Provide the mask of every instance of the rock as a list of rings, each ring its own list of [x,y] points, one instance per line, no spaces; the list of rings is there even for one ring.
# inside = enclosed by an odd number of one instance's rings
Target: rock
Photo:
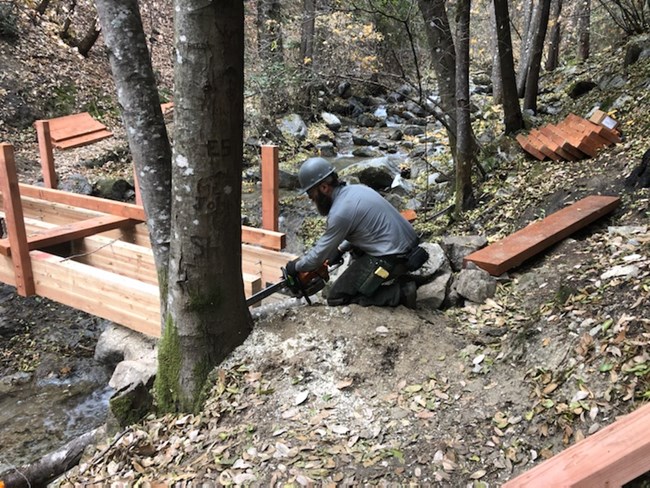
[[[442,239],[441,245],[449,258],[453,271],[460,271],[463,267],[463,261],[464,257],[483,247],[487,244],[487,239],[482,236],[447,236]]]
[[[612,105],[612,109],[620,109],[624,107],[626,105],[634,100],[630,95],[624,94],[615,100]]]
[[[292,190],[299,189],[300,185],[297,175],[288,172],[283,170],[279,170],[279,187],[283,189]]]
[[[450,270],[439,274],[429,283],[423,285],[418,288],[418,304],[421,308],[438,309],[442,307],[445,301],[449,284],[452,279],[452,274]]]
[[[390,140],[395,141],[400,141],[402,140],[404,135],[402,131],[398,129],[394,131],[393,131],[389,138]]]
[[[115,390],[120,390],[130,385],[140,383],[147,384],[155,375],[157,371],[157,361],[155,357],[150,359],[134,360],[126,360],[119,363],[115,369],[108,385]]]
[[[623,266],[617,265],[602,274],[601,274],[600,278],[605,280],[616,277],[623,277],[627,278],[639,276],[640,271],[639,267],[635,265],[627,265]]]
[[[643,49],[639,44],[632,42],[626,47],[626,51],[624,60],[623,67],[626,68],[638,61]]]
[[[63,191],[75,193],[85,195],[91,195],[93,191],[93,188],[90,182],[84,175],[78,174],[72,174],[60,180],[57,188]]]
[[[134,187],[130,183],[123,179],[119,178],[102,178],[95,183],[92,194],[102,198],[120,201],[127,201],[133,199],[135,195]]]
[[[348,166],[341,174],[345,176],[356,176],[360,182],[377,190],[389,188],[395,176],[399,174],[399,168],[396,162],[392,159],[388,157],[380,157]]]
[[[352,95],[352,91],[351,84],[347,81],[343,81],[337,86],[336,93],[342,98],[347,99],[351,97]]]
[[[337,154],[336,148],[335,148],[333,143],[327,142],[328,143],[323,143],[316,145],[316,149],[319,156],[324,157],[335,157]]]
[[[352,135],[352,141],[354,145],[361,146],[370,146],[371,144],[369,140],[365,138],[357,136],[353,134]]]
[[[301,141],[306,138],[308,131],[307,127],[302,118],[297,114],[289,114],[278,121],[278,128],[286,139],[294,139]]]
[[[417,117],[422,117],[420,118],[426,117],[427,113],[426,112],[421,106],[414,102],[410,100],[406,102],[406,109]]]
[[[459,295],[475,303],[482,303],[488,298],[493,297],[496,291],[496,279],[485,271],[477,269],[464,269],[458,273],[456,284],[456,289]]]
[[[596,83],[590,80],[579,80],[574,83],[568,90],[568,96],[572,99],[576,99],[592,90],[597,87]]]
[[[94,357],[96,361],[112,366],[123,360],[136,360],[157,358],[156,340],[127,328],[113,323],[109,322],[99,338],[95,350]]]
[[[139,383],[130,385],[114,394],[109,401],[109,407],[113,418],[109,420],[108,424],[109,430],[120,430],[116,427],[124,428],[138,422],[152,410],[153,404],[153,398],[150,392],[152,386],[152,382],[148,384]]]
[[[403,134],[409,136],[414,136],[422,134],[424,134],[424,129],[420,126],[414,125],[410,125],[404,129]]]
[[[382,123],[382,119],[373,114],[367,113],[363,113],[357,117],[357,122],[360,126],[365,127],[377,127]]]
[[[411,275],[418,284],[429,282],[435,278],[436,274],[451,272],[451,267],[447,255],[442,247],[437,243],[425,242],[419,245],[426,250],[429,255],[429,258],[421,268],[409,274]]]
[[[340,130],[342,125],[341,121],[335,114],[328,112],[322,112],[321,117],[326,125],[331,131],[336,132]]]
[[[357,157],[377,158],[381,156],[380,152],[370,147],[361,147],[353,150],[352,154]]]

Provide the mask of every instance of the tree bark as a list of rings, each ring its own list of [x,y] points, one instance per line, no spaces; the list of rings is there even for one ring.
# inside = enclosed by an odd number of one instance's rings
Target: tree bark
[[[472,189],[471,172],[474,156],[473,152],[474,144],[470,118],[469,66],[470,62],[469,48],[470,30],[470,14],[471,0],[459,0],[457,4],[456,33],[456,93],[457,115],[456,176],[455,210],[457,215],[461,210],[467,210],[473,207],[475,203]]]
[[[147,47],[137,0],[123,0],[116,2],[109,0],[97,0],[96,5],[108,53],[128,141],[138,178],[158,275],[161,297],[166,297],[170,231],[171,205],[171,149],[162,113],[153,70]],[[165,316],[165,300],[161,299],[161,317]]]
[[[84,37],[78,42],[77,47],[78,51],[82,56],[87,57],[90,51],[95,44],[101,31],[97,17],[93,21],[89,27]]]
[[[503,86],[500,62],[498,42],[498,27],[494,9],[490,9],[490,28],[492,32],[490,46],[492,50],[492,72],[491,76],[492,84],[492,96],[494,104],[501,104],[503,101]]]
[[[523,98],[525,91],[526,79],[530,64],[530,50],[532,39],[533,26],[535,23],[536,14],[540,10],[534,7],[533,0],[524,0],[523,24],[518,68],[517,75],[517,92],[519,97]]]
[[[550,16],[551,29],[549,47],[548,53],[545,65],[545,69],[548,71],[552,71],[557,68],[559,60],[559,54],[561,35],[561,20],[562,0],[553,0],[552,9]]]
[[[578,28],[578,61],[583,62],[589,58],[590,52],[590,24],[591,0],[581,0],[579,7]]]
[[[301,29],[301,36],[300,57],[302,64],[307,64],[307,60],[309,60],[309,64],[313,63],[313,43],[315,31],[315,0],[303,0],[302,22]]]
[[[503,103],[505,130],[508,135],[516,132],[523,128],[524,124],[517,93],[516,80],[514,68],[510,27],[510,19],[508,7],[508,0],[494,0],[494,15],[496,20],[498,53],[500,60],[501,77],[503,85]]]
[[[0,473],[0,480],[6,488],[22,488],[46,486],[59,476],[78,464],[85,448],[94,441],[97,433],[100,429],[95,429],[72,440],[59,449],[46,455],[36,462]]]
[[[539,21],[535,28],[533,42],[531,46],[531,61],[526,80],[526,88],[524,96],[524,109],[529,109],[537,113],[537,106],[536,106],[538,91],[539,78],[545,38],[547,31],[551,0],[540,0],[540,10]]]
[[[166,321],[159,347],[159,368],[155,386],[159,407],[164,411],[197,411],[201,406],[203,388],[209,372],[246,338],[252,327],[252,319],[245,303],[241,262],[241,182],[243,143],[244,36],[244,4],[239,0],[223,0],[219,2],[206,2],[202,0],[174,0],[176,53],[174,97],[175,103],[175,129],[172,180],[172,227]]]
[[[437,77],[439,94],[441,99],[441,105],[447,118],[448,126],[453,129],[448,131],[451,147],[455,149],[456,145],[456,60],[455,49],[446,9],[445,0],[418,0],[418,4],[424,20],[426,33],[431,53],[432,64]]]

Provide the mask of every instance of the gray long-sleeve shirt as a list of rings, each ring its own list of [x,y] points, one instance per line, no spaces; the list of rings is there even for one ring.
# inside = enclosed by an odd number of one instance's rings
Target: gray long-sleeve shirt
[[[357,184],[335,187],[332,196],[333,202],[328,216],[326,231],[310,251],[298,260],[295,267],[299,271],[310,271],[320,267],[327,258],[345,241],[372,256],[381,256],[406,253],[417,245],[418,239],[412,226],[392,205],[374,190],[364,185]]]

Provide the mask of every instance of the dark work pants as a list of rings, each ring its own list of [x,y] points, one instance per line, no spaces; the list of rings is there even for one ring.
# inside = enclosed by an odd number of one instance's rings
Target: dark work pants
[[[401,258],[391,256],[378,258],[366,254],[354,259],[350,265],[333,284],[328,294],[327,301],[330,306],[344,305],[354,303],[364,306],[397,306],[400,302],[400,292],[401,286],[399,282],[393,280],[406,273],[405,260]],[[369,277],[373,277],[379,265],[391,272],[386,279],[382,279],[383,283],[370,293],[363,293],[363,285]]]

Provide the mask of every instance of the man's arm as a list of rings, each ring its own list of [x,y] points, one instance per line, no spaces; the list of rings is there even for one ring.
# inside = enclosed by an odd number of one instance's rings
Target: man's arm
[[[297,261],[296,266],[296,271],[312,271],[320,267],[329,256],[343,243],[348,232],[348,228],[349,224],[345,218],[339,217],[334,219],[328,219],[328,225],[326,231],[317,242],[312,249]]]

